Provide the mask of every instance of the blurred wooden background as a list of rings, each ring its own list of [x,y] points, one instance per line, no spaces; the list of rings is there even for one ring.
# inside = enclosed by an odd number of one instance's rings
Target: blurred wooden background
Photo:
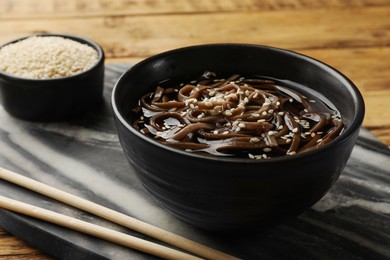
[[[88,37],[98,42],[104,49],[108,63],[135,63],[151,55],[174,48],[196,44],[229,42],[262,44],[289,49],[311,56],[331,65],[345,74],[356,84],[363,94],[366,104],[366,116],[364,125],[390,147],[390,57],[390,0],[238,0],[73,0],[0,0],[0,45],[19,37],[45,32],[75,34]],[[0,229],[0,259],[46,259],[51,258]]]

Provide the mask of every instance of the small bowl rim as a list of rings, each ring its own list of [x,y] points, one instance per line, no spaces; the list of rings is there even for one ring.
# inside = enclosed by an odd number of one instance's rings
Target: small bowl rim
[[[84,44],[86,44],[96,50],[98,54],[98,58],[96,63],[88,69],[82,72],[73,75],[57,78],[38,79],[32,78],[25,78],[13,75],[6,72],[0,70],[0,78],[3,78],[5,80],[23,82],[30,82],[47,84],[49,82],[54,82],[58,81],[71,79],[83,76],[90,73],[104,61],[105,55],[102,47],[96,42],[89,38],[82,36],[72,34],[52,33],[37,33],[39,34],[34,34],[23,37],[18,38],[8,42],[1,45],[0,48],[1,49],[6,46],[29,38],[38,36],[45,37],[60,37],[78,42]]]
[[[323,62],[309,56],[291,50],[265,45],[238,43],[211,43],[209,44],[204,44],[188,46],[169,50],[149,57],[141,61],[134,65],[120,76],[116,82],[112,91],[111,98],[111,105],[115,116],[121,123],[128,130],[142,140],[163,149],[182,156],[209,161],[227,162],[234,163],[253,163],[270,164],[306,158],[329,150],[336,146],[338,146],[347,141],[352,136],[354,132],[359,130],[363,122],[365,114],[365,104],[361,93],[354,83],[342,73],[333,67]],[[345,81],[344,85],[348,88],[350,94],[356,102],[357,111],[355,114],[350,126],[336,138],[327,144],[321,147],[302,153],[295,154],[290,156],[283,156],[273,157],[266,160],[255,160],[248,158],[226,157],[204,155],[196,153],[190,153],[183,150],[167,146],[151,138],[144,135],[131,126],[128,122],[122,115],[117,107],[116,96],[120,84],[128,74],[147,63],[151,62],[165,56],[179,52],[198,48],[213,47],[218,47],[233,46],[240,47],[247,47],[267,49],[272,51],[281,53],[305,60],[331,73],[342,81]]]

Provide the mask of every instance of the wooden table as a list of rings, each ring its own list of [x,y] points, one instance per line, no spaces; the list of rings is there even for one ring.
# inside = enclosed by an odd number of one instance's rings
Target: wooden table
[[[390,101],[390,2],[386,0],[362,0],[358,1],[338,0],[327,1],[305,0],[196,0],[152,0],[148,1],[104,0],[95,1],[83,0],[58,1],[54,0],[1,0],[0,5],[0,43],[5,43],[16,38],[42,32],[77,34],[91,38],[101,44],[105,51],[108,63],[134,63],[154,54],[174,48],[196,44],[222,42],[254,43],[290,49],[316,58],[335,67],[346,75],[358,86],[364,97],[366,104],[366,115],[364,126],[390,147],[390,115],[388,108]],[[49,259],[50,257],[0,229],[0,259]]]

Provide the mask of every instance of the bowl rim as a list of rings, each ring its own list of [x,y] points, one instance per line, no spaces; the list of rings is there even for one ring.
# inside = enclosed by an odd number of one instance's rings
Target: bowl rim
[[[52,82],[58,82],[58,81],[71,79],[84,76],[84,75],[88,74],[101,64],[103,61],[104,63],[105,55],[103,49],[98,43],[86,37],[72,34],[52,33],[38,33],[22,37],[21,37],[0,45],[0,49],[6,46],[29,38],[38,36],[41,37],[60,37],[78,42],[82,44],[86,44],[96,50],[98,54],[98,58],[96,63],[88,69],[82,72],[73,75],[57,78],[38,79],[32,78],[25,78],[13,75],[6,72],[0,70],[0,78],[3,78],[5,80],[23,82],[45,83]]]
[[[126,129],[142,140],[163,149],[182,156],[191,157],[198,159],[222,162],[249,163],[259,163],[264,164],[301,159],[315,155],[329,150],[347,141],[355,132],[359,130],[363,122],[365,111],[365,105],[361,93],[354,83],[342,73],[333,67],[323,62],[311,57],[291,50],[265,45],[238,43],[213,43],[209,44],[204,44],[188,46],[169,50],[149,57],[134,65],[121,75],[116,82],[112,91],[111,98],[111,104],[114,115]],[[144,135],[131,126],[128,122],[122,115],[118,108],[116,101],[116,95],[124,78],[133,71],[147,63],[160,59],[162,57],[184,51],[189,51],[193,49],[213,47],[227,47],[225,46],[236,47],[242,47],[259,48],[292,56],[296,58],[302,59],[331,73],[335,76],[346,86],[355,102],[356,112],[350,126],[336,138],[327,144],[323,146],[309,151],[288,156],[282,156],[274,157],[264,160],[256,160],[248,158],[209,156],[196,153],[190,153],[183,150],[167,146],[151,138]]]

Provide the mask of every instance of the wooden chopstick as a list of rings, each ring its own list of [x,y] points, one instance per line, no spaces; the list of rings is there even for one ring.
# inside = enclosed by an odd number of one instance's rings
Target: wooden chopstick
[[[129,235],[107,228],[93,224],[71,217],[48,210],[28,204],[2,196],[0,196],[0,208],[2,208],[23,214],[68,228],[74,230],[84,233],[109,241],[125,246],[156,256],[167,259],[192,259],[196,260],[201,258],[167,247],[154,243]]]
[[[184,250],[198,256],[208,259],[239,259],[196,242],[170,232],[134,218],[87,200],[42,183],[9,170],[0,167],[0,178],[7,181],[57,200],[90,213],[138,232],[154,238],[173,246]]]

